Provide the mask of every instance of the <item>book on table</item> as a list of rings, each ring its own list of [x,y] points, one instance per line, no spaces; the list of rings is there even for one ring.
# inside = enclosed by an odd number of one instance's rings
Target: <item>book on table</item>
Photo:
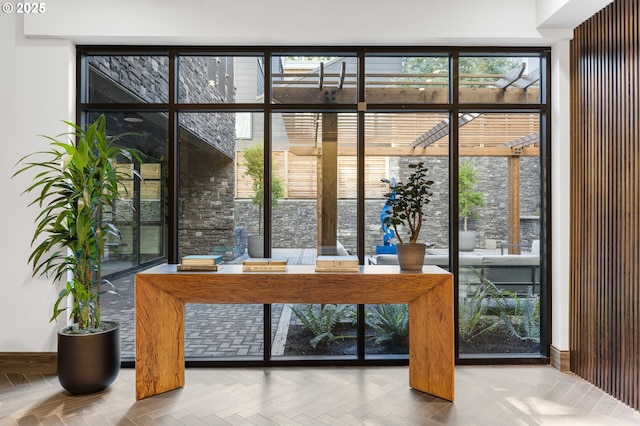
[[[354,255],[343,256],[319,255],[316,260],[315,272],[359,272],[359,257]]]
[[[183,265],[206,266],[217,265],[222,262],[222,255],[216,255],[210,254],[212,255],[191,255],[183,256],[181,262],[182,266]]]
[[[359,265],[359,260],[358,256],[352,255],[345,256],[325,255],[319,255],[316,259],[316,266],[331,267],[333,266],[338,267],[351,267]]]
[[[359,272],[359,266],[350,266],[352,267],[344,266],[332,266],[326,267],[320,266],[316,266],[315,268],[315,272]]]
[[[218,266],[220,265],[202,265],[178,264],[176,269],[178,270],[176,271],[195,271],[193,272],[202,271],[218,271]]]
[[[268,271],[286,271],[287,265],[287,259],[275,258],[252,258],[252,259],[243,260],[242,267],[243,272]]]

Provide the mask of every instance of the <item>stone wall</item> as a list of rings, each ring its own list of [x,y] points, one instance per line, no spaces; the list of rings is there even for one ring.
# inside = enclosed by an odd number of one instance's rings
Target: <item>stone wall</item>
[[[195,103],[199,104],[210,103],[233,103],[234,99],[233,80],[233,61],[222,58],[222,64],[220,58],[214,57],[191,57],[180,57],[179,64],[179,101],[183,103]],[[179,123],[181,128],[187,130],[200,139],[224,153],[230,158],[235,158],[235,113],[212,113],[179,113]],[[210,77],[219,83],[215,86],[209,83]]]
[[[236,227],[244,228],[247,235],[257,233],[258,207],[245,199],[234,200],[234,169],[232,160],[214,150],[203,150],[189,145],[182,146],[181,153],[179,236],[179,253],[209,253],[216,248],[237,246],[233,239],[233,232]],[[485,207],[478,209],[478,217],[470,221],[470,228],[478,231],[478,248],[491,247],[491,243],[508,240],[508,179],[505,159],[477,159],[478,183],[477,190],[484,194]],[[273,209],[273,246],[284,248],[313,248],[317,246],[317,200],[286,199],[279,201],[280,207]],[[449,246],[448,206],[448,166],[444,158],[427,158],[426,161],[434,181],[432,198],[426,208],[421,241],[444,248]],[[521,243],[530,246],[533,240],[540,238],[538,214],[539,210],[539,187],[537,171],[529,166],[538,164],[537,159],[524,159],[521,172],[521,212],[528,212],[521,217]],[[357,208],[355,200],[338,200],[338,240],[348,249],[355,253],[357,242]],[[369,199],[365,201],[365,254],[374,254],[376,245],[383,244],[380,217],[385,200],[381,195],[380,199]],[[155,221],[159,216],[160,203],[147,201],[141,212],[145,221]],[[403,163],[402,170],[406,170],[407,159],[396,160]],[[130,219],[131,211],[121,209],[126,214]]]
[[[508,223],[509,205],[508,201],[509,189],[508,159],[504,157],[477,157],[472,160],[476,164],[477,178],[477,191],[483,193],[485,206],[476,210],[478,217],[470,221],[470,229],[478,232],[478,248],[484,248],[487,240],[503,241],[508,242]],[[540,160],[536,157],[521,157],[520,162],[520,217],[540,216]],[[520,243],[530,246],[533,239],[539,239],[539,222],[521,219]]]
[[[284,248],[317,248],[317,205],[316,200],[279,200],[279,207],[273,210],[272,215],[273,247]],[[349,250],[355,253],[357,245],[357,208],[355,200],[338,200],[338,240]],[[366,216],[366,247],[371,247],[375,252],[375,245],[382,243],[382,235],[379,215],[385,200],[381,198],[380,200],[367,200],[365,208]],[[245,227],[247,235],[258,233],[257,227],[258,207],[246,199],[239,199],[235,201],[236,225]]]
[[[234,164],[231,160],[217,151],[210,149],[206,151],[187,144],[180,147],[180,162],[179,207],[178,218],[179,228],[178,233],[179,255],[212,253],[214,246],[233,246],[233,231],[235,226],[234,213],[234,191],[233,187],[235,179]]]
[[[116,55],[112,56],[88,56],[88,65],[121,87],[107,90],[100,86],[100,91],[89,93],[90,101],[95,102],[133,102],[137,100],[146,103],[167,103],[169,99],[168,71],[169,61],[167,56],[125,56]],[[90,72],[90,88],[100,84],[98,74]]]
[[[477,190],[483,194],[485,206],[477,209],[477,217],[469,221],[469,228],[478,232],[478,248],[494,248],[496,243],[508,240],[508,159],[493,158],[474,158],[477,174]],[[447,157],[409,158],[390,158],[392,170],[400,170],[394,177],[399,180],[406,179],[409,169],[406,165],[423,160],[429,169],[429,174],[434,181],[431,200],[425,209],[425,215],[420,240],[436,247],[445,248],[449,246],[449,198],[448,161]],[[280,207],[273,210],[273,246],[284,248],[304,247],[309,248],[316,247],[317,235],[316,200],[304,200],[288,199],[279,201]],[[539,222],[538,218],[540,205],[539,158],[522,158],[520,171],[521,211],[521,243],[530,246],[533,240],[540,238]],[[346,247],[354,252],[357,244],[357,208],[355,200],[338,200],[338,240]],[[381,195],[380,199],[366,199],[365,204],[365,249],[369,255],[375,252],[375,246],[383,243],[380,216],[385,200]],[[238,199],[235,203],[236,225],[246,227],[248,234],[257,233],[258,207],[252,204],[250,200]]]

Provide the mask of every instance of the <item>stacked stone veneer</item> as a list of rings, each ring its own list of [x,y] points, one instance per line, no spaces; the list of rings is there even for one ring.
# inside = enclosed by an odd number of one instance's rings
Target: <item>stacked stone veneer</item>
[[[169,63],[168,56],[117,56],[88,56],[88,62],[91,77],[96,70],[116,84],[108,90],[102,90],[100,94],[96,93],[90,93],[90,102],[134,102],[139,101],[143,103],[167,103],[169,98],[168,69]],[[93,81],[89,85],[93,87]]]
[[[121,102],[162,103],[168,102],[168,58],[161,56],[90,56],[88,61],[93,73],[98,72],[114,82],[114,87],[104,91],[111,96],[107,98],[91,98],[92,102]],[[225,68],[215,66],[214,71],[223,76],[218,76],[215,80],[226,82],[221,86],[212,86],[209,82],[212,63],[218,64],[218,59],[213,57],[184,56],[179,58],[178,87],[178,99],[183,103],[207,104],[230,103],[234,101],[234,91],[231,84],[233,80],[233,60],[224,60]],[[224,153],[230,158],[234,158],[235,142],[235,119],[233,113],[179,113],[179,122],[182,132],[187,131],[201,140]]]
[[[213,149],[208,152],[190,145],[185,146],[181,145],[180,160],[179,221],[178,238],[180,256],[191,254],[205,254],[212,253],[215,246],[234,246],[233,231],[235,226],[234,215],[234,186],[235,177],[233,161]]]

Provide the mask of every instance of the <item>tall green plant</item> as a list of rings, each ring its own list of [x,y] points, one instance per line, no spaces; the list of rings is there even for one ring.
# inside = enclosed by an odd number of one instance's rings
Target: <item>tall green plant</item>
[[[382,179],[382,181],[390,185],[389,192],[383,195],[387,200],[385,204],[391,207],[390,213],[383,219],[385,225],[392,226],[399,241],[402,245],[403,241],[397,228],[400,225],[408,227],[409,243],[416,243],[421,230],[423,217],[424,213],[423,209],[430,201],[432,194],[430,188],[434,182],[427,177],[428,168],[422,162],[407,165],[412,171],[406,183],[399,182],[394,185],[387,179]]]
[[[484,201],[482,193],[474,191],[477,181],[475,168],[473,164],[468,161],[460,162],[459,169],[459,178],[458,182],[459,190],[459,214],[463,219],[464,223],[463,230],[467,231],[469,217],[474,217],[474,208],[484,206]]]
[[[265,175],[264,170],[264,149],[262,145],[258,144],[244,149],[244,156],[246,169],[243,175],[249,177],[253,180],[252,187],[254,194],[252,198],[252,203],[258,206],[259,211],[258,222],[258,233],[262,234],[262,213],[264,206]],[[284,187],[282,179],[272,173],[271,184],[271,199],[273,208],[279,206],[278,200],[284,196]]]
[[[105,244],[109,235],[120,239],[120,233],[115,224],[105,220],[105,211],[114,211],[117,198],[122,198],[121,190],[127,191],[120,181],[131,178],[130,174],[118,170],[116,159],[121,156],[130,161],[141,161],[138,151],[115,146],[115,142],[126,134],[109,137],[106,130],[106,118],[102,115],[85,130],[78,125],[64,121],[75,130],[53,137],[45,136],[50,142],[49,150],[32,153],[18,160],[22,167],[13,176],[32,170],[37,172],[33,182],[23,193],[32,193],[36,195],[30,205],[36,205],[41,209],[35,221],[36,226],[31,244],[34,248],[28,260],[33,268],[33,276],[44,276],[57,281],[67,279],[66,285],[60,292],[53,308],[51,322],[68,309],[65,304],[68,296],[74,297],[71,315],[79,330],[99,328],[101,323],[100,298],[103,284],[113,286],[101,277],[101,265]],[[134,170],[134,176],[140,178],[139,174]],[[72,279],[66,278],[70,271]],[[69,140],[61,141],[62,136]]]

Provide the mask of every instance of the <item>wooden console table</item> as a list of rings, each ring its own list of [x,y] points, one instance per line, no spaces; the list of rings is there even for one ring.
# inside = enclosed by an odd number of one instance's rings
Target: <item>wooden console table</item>
[[[361,266],[360,272],[315,273],[313,265],[289,265],[286,272],[241,272],[241,265],[223,265],[218,272],[176,272],[176,265],[162,265],[135,275],[136,360],[136,399],[141,399],[184,386],[185,380],[184,368],[185,303],[240,304],[302,303],[383,304],[409,303],[409,385],[413,388],[453,402],[454,396],[454,296],[452,275],[437,266],[425,266],[422,273],[403,272],[395,265],[381,266],[373,265]]]

